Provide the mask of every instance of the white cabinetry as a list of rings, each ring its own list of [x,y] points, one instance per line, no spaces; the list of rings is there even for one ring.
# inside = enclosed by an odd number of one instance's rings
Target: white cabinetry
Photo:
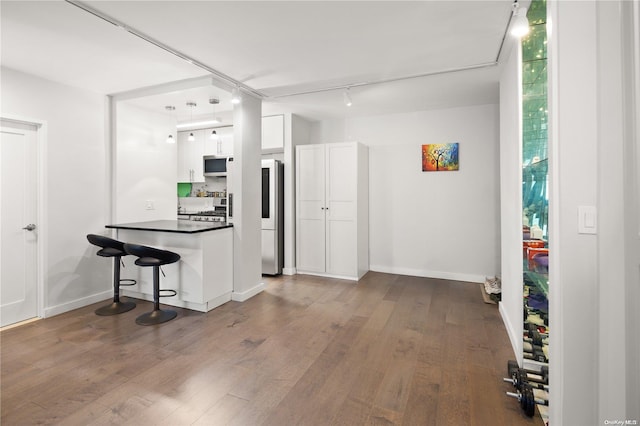
[[[276,115],[272,116],[267,116],[262,118],[262,150],[268,152],[282,152],[284,149],[284,115]]]
[[[213,129],[206,129],[204,145],[204,155],[211,155],[231,157],[233,156],[233,129],[232,125],[227,127],[221,127]],[[211,139],[211,133],[214,129],[219,137],[216,139]]]
[[[205,133],[204,129],[185,132],[178,132],[178,145],[177,149],[178,153],[178,182],[204,182],[203,169],[203,161]],[[188,141],[189,133],[193,133],[195,141]]]
[[[364,145],[353,142],[318,145],[302,145],[296,147],[296,251],[298,272],[338,277],[357,280],[369,270],[368,245],[368,150]]]

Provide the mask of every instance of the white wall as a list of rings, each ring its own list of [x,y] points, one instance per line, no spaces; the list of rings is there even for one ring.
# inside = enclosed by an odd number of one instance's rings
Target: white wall
[[[117,107],[117,134],[116,143],[117,149],[116,178],[116,215],[113,222],[122,223],[167,219],[175,221],[177,209],[177,143],[171,144],[166,143],[167,134],[175,134],[175,120],[164,114],[151,112],[129,105],[125,102],[118,102]],[[150,211],[146,207],[147,200],[151,200],[154,208]]]
[[[500,167],[501,233],[501,263],[502,297],[499,308],[517,358],[522,359],[523,301],[522,225],[522,132],[521,123],[522,107],[521,84],[521,52],[519,43],[509,43],[509,50],[502,51],[507,59],[502,66],[500,84]]]
[[[478,106],[319,122],[311,125],[311,143],[357,141],[369,146],[369,162],[370,268],[377,271],[479,282],[500,272],[500,243],[498,109],[496,105]],[[456,172],[421,172],[421,144],[460,142],[460,170]]]
[[[621,63],[622,47],[620,25],[618,17],[620,6],[614,2],[598,2],[596,10],[599,22],[597,51],[598,57],[598,88],[597,97],[599,121],[598,126],[598,159],[606,158],[607,162],[599,161],[597,170],[599,186],[597,190],[600,221],[598,244],[598,257],[608,261],[599,263],[598,270],[600,315],[599,370],[599,396],[600,402],[598,418],[601,423],[608,419],[613,419],[625,412],[626,402],[622,392],[611,391],[626,382],[626,371],[618,366],[625,365],[626,351],[610,350],[614,347],[624,346],[626,334],[624,307],[620,315],[611,315],[601,310],[608,306],[614,306],[625,298],[625,261],[624,250],[625,224],[621,214],[624,210],[624,177],[621,167],[610,167],[611,164],[624,164],[623,109]],[[617,84],[609,84],[614,80]]]
[[[597,201],[597,106],[595,92],[596,84],[596,2],[555,2],[549,4],[549,20],[552,24],[549,42],[550,154],[550,223],[549,228],[550,272],[550,385],[553,390],[552,402],[562,410],[552,410],[550,421],[554,424],[597,424],[598,370],[597,319],[597,236],[578,234],[578,206],[595,206]],[[591,325],[589,338],[585,338],[585,326]]]
[[[640,419],[640,346],[640,310],[637,305],[640,298],[640,240],[640,2],[623,2],[619,12],[622,30],[622,60],[625,104],[624,119],[625,130],[624,135],[625,169],[624,178],[625,243],[626,331],[625,341],[626,345],[626,419]]]
[[[111,262],[95,255],[96,249],[87,242],[86,233],[106,234],[105,219],[108,211],[106,178],[105,107],[105,96],[95,93],[59,84],[3,67],[1,71],[2,113],[33,118],[47,123],[47,128],[43,176],[41,180],[44,184],[44,204],[39,206],[44,217],[44,223],[39,224],[41,243],[45,243],[43,264],[44,300],[42,304],[46,317],[107,298],[112,294]]]

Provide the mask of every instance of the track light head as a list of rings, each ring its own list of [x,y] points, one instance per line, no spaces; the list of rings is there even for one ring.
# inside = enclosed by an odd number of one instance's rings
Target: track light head
[[[527,8],[519,5],[516,0],[513,4],[513,12],[510,31],[513,36],[520,38],[528,34],[529,30],[529,24],[527,16]]]

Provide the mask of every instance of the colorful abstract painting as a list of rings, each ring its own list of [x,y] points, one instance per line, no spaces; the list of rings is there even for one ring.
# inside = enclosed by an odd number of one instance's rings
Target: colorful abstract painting
[[[446,143],[444,144],[428,144],[422,145],[422,171],[454,171],[459,170],[459,143]]]

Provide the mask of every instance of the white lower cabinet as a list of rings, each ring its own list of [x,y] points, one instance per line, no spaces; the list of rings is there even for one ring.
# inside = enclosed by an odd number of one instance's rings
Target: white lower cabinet
[[[298,273],[316,274],[358,280],[369,270],[368,245],[368,151],[366,146],[355,142],[316,145],[302,145],[296,147],[296,266]]]

